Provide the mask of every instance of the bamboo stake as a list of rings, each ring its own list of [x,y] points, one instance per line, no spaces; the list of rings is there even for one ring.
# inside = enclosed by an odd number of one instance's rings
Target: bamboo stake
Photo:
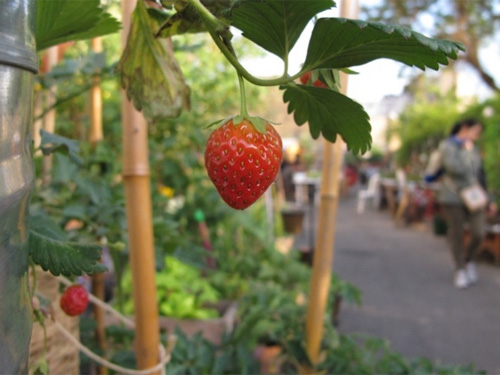
[[[133,282],[133,290],[136,330],[136,338],[135,345],[138,368],[143,369],[154,366],[160,361],[159,344],[159,327],[156,295],[154,246],[150,189],[147,125],[141,113],[136,110],[122,91],[123,143],[123,173],[125,190],[127,219],[129,231],[130,260]],[[137,2],[133,0],[122,0],[123,29],[122,34],[122,44],[124,47],[130,29],[131,15]]]
[[[341,172],[343,143],[338,137],[334,145],[324,140],[324,148],[320,196],[321,200],[319,209],[317,230],[308,308],[306,320],[306,350],[314,368],[318,364],[323,332],[323,325],[330,285],[334,254],[334,240],[336,225],[336,218],[339,196],[339,177]],[[341,17],[349,17],[351,4],[350,0],[343,0],[340,9]],[[340,77],[341,91],[344,95],[347,91],[347,76],[342,72]],[[314,369],[304,369],[304,373],[313,374]]]
[[[91,123],[89,139],[91,144],[94,145],[101,141],[103,139],[102,118],[102,98],[100,82],[100,78],[97,76],[93,78],[93,85],[90,91],[90,101]],[[102,39],[99,37],[91,40],[91,48],[93,52],[98,53],[102,53]]]
[[[35,156],[42,155],[42,151],[37,149],[41,143],[41,138],[40,131],[43,126],[43,118],[39,118],[39,119],[33,122],[33,134],[32,132],[33,140],[33,146],[35,150]],[[34,104],[33,117],[36,118],[39,116],[43,109],[43,95],[42,91],[35,90],[34,97]]]
[[[48,186],[51,180],[52,162],[53,158],[51,154],[43,157],[42,172],[42,182],[44,186]],[[53,46],[48,49],[46,53],[47,55],[47,72],[50,72],[54,66],[58,63],[59,57],[59,46]],[[55,108],[45,114],[43,121],[43,129],[48,132],[53,133],[55,129],[56,113]],[[50,88],[50,89],[45,96],[45,106],[49,107],[53,106],[56,100],[56,95],[57,89],[55,85]]]
[[[103,140],[102,117],[102,102],[100,82],[100,77],[93,77],[94,84],[90,91],[90,130],[89,139],[92,147],[95,148],[99,142]],[[93,309],[94,317],[96,324],[95,337],[100,348],[105,352],[107,348],[105,329],[105,311],[95,303]],[[105,298],[105,285],[103,273],[95,273],[92,277],[92,293],[103,302]],[[95,38],[91,40],[91,50],[96,53],[102,53],[102,42],[101,38]],[[98,366],[97,371],[99,375],[108,375],[108,368],[104,366]]]

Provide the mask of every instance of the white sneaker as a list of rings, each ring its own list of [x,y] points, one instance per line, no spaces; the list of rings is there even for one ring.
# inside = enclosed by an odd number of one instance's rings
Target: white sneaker
[[[478,278],[478,276],[476,268],[475,263],[471,262],[468,262],[465,269],[468,281],[472,284],[477,282]]]
[[[458,289],[463,289],[467,287],[469,282],[466,271],[463,269],[459,269],[461,270],[456,271],[454,283],[455,287],[460,288]]]

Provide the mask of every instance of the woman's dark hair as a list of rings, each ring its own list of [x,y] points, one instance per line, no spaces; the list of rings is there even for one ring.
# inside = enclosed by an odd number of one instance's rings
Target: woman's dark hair
[[[482,122],[475,118],[468,118],[462,121],[462,125],[465,127],[470,128],[477,125],[484,129],[484,125]]]
[[[462,120],[455,123],[452,128],[449,135],[453,136],[459,133],[459,132],[463,127],[470,128],[477,125],[482,126],[480,127],[484,129],[484,124],[477,119],[475,118],[469,118]]]
[[[460,122],[456,122],[451,129],[450,134],[450,136],[455,136],[459,132],[462,127],[462,123]]]

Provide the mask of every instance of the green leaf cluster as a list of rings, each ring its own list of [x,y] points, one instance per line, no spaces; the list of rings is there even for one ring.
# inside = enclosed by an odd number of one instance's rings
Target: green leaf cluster
[[[379,338],[361,334],[355,334],[351,335],[339,335],[337,340],[325,341],[324,354],[324,359],[318,367],[318,371],[330,374],[396,374],[405,375],[428,374],[456,375],[477,374],[485,374],[484,371],[477,370],[473,364],[464,366],[460,365],[444,365],[436,363],[427,358],[419,357],[412,359],[408,359],[404,357],[399,353],[394,351],[386,340]]]
[[[448,65],[448,59],[456,59],[459,52],[465,50],[462,44],[456,42],[432,39],[406,28],[381,23],[352,20],[341,18],[319,18],[314,25],[303,67],[295,77],[310,70],[325,69],[343,69],[367,63],[376,59],[387,58],[422,69],[428,68],[439,69],[439,64]],[[288,112],[294,114],[294,118],[298,125],[309,123],[312,137],[317,138],[321,133],[328,141],[335,142],[337,135],[341,136],[354,153],[365,152],[371,145],[370,127],[368,117],[361,106],[337,92],[338,82],[330,82],[327,89],[286,84],[280,86],[285,92],[282,100],[289,103]],[[243,0],[237,2],[231,10],[230,17],[232,25],[240,29],[246,37],[266,50],[282,58],[285,64],[284,80],[288,75],[288,54],[309,21],[321,11],[333,6],[332,1],[315,1],[314,5],[299,1]],[[241,73],[241,68],[235,65],[236,69]]]
[[[259,364],[254,357],[252,349],[248,344],[243,341],[235,343],[230,340],[230,336],[224,337],[221,345],[215,345],[207,340],[199,333],[191,337],[186,336],[179,328],[175,333],[177,340],[173,351],[171,360],[166,368],[168,374],[188,375],[211,374],[229,375],[236,374],[247,375],[259,373]]]
[[[124,212],[121,194],[108,180],[109,175],[103,172],[108,166],[109,160],[105,161],[102,148],[93,149],[91,158],[85,152],[77,153],[79,143],[62,136],[57,136],[47,133],[47,145],[51,144],[50,151],[55,151],[50,185],[38,189],[34,192],[30,209],[32,217],[30,223],[31,232],[29,242],[30,252],[33,260],[54,274],[62,274],[68,276],[80,275],[84,273],[102,272],[106,269],[98,262],[101,257],[101,245],[86,245],[86,243],[94,244],[104,237],[113,249],[115,243],[124,241]],[[60,229],[74,222],[80,229]],[[82,164],[76,164],[67,154],[74,153],[74,158]],[[115,263],[115,272],[119,273],[119,267]]]
[[[291,76],[288,70],[288,56],[309,22],[323,11],[336,5],[332,0],[321,0],[310,2],[279,0],[240,0],[232,3],[228,1],[222,2],[191,0],[188,1],[162,1],[163,9],[150,9],[140,0],[134,13],[131,32],[118,69],[128,96],[150,121],[178,116],[182,109],[189,108],[189,92],[173,54],[172,46],[163,38],[174,35],[207,30],[229,61],[245,79],[258,85],[280,85],[284,92],[284,100],[299,125],[309,122],[312,138],[322,135],[333,143],[339,134],[353,152],[365,152],[371,145],[370,128],[367,116],[362,107],[338,93],[338,80],[326,80],[326,70],[339,70],[367,63],[376,59],[389,58],[412,67],[437,69],[450,59],[456,59],[463,46],[457,42],[433,39],[404,27],[340,18],[320,18],[316,20],[309,43],[307,54],[301,71]],[[117,24],[99,5],[98,0],[86,1],[84,10],[81,1],[55,0],[40,0],[37,39],[40,48],[67,40],[82,39],[117,31]],[[252,77],[239,62],[232,44],[228,24],[241,30],[243,37],[284,60],[283,77],[267,80]],[[291,81],[310,70],[325,70],[320,77],[329,86],[321,92],[310,86],[300,90]]]
[[[157,301],[160,315],[180,319],[203,319],[216,318],[219,314],[215,309],[207,306],[207,304],[214,303],[219,299],[219,294],[206,280],[202,278],[199,269],[182,262],[171,256],[166,256],[164,260],[165,264],[165,268],[160,272],[156,272]],[[126,272],[122,282],[122,286],[128,297],[124,305],[124,314],[133,314],[132,287],[132,277],[130,272]]]

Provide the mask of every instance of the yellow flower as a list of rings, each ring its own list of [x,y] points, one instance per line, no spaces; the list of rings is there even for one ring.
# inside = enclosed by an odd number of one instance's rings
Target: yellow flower
[[[174,195],[174,191],[171,187],[165,186],[161,186],[159,189],[160,194],[168,198],[172,198]]]

